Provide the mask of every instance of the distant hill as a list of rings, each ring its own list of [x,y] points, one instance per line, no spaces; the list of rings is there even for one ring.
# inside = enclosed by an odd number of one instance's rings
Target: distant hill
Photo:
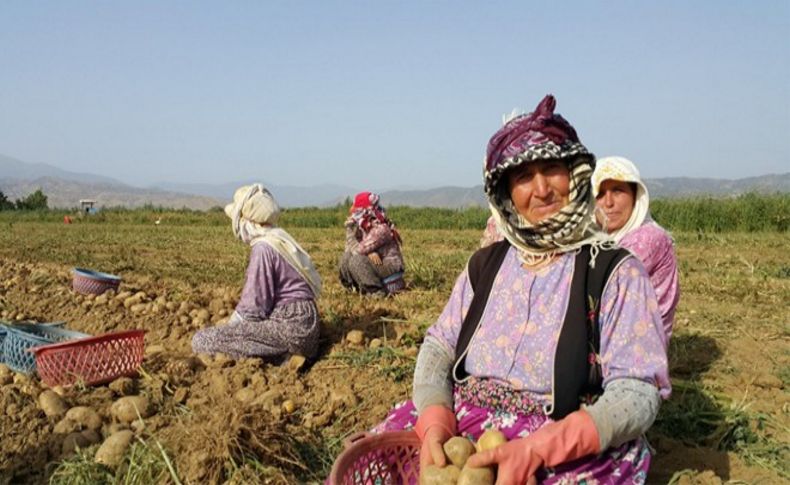
[[[39,163],[29,163],[7,156],[0,154],[0,179],[33,180],[42,177],[49,177],[75,181],[83,183],[99,183],[113,185],[125,185],[121,182],[112,178],[88,173],[70,172],[47,164]]]
[[[45,164],[31,164],[0,154],[0,189],[11,199],[23,198],[40,187],[48,197],[50,207],[75,207],[80,199],[88,198],[96,200],[99,206],[116,206],[137,207],[147,204],[177,208],[207,209],[214,206],[222,206],[230,201],[235,189],[249,182],[240,181],[214,184],[191,184],[163,182],[152,188],[133,187],[111,178],[91,174],[70,172]],[[747,192],[770,193],[790,193],[790,172],[732,180],[682,177],[648,179],[646,183],[653,199],[707,195],[720,197],[733,196]],[[447,186],[421,190],[389,190],[381,193],[383,203],[388,206],[395,205],[455,208],[487,205],[481,184],[473,187],[453,187]],[[283,207],[330,206],[340,203],[359,190],[343,185],[322,184],[306,187],[266,185]]]
[[[139,207],[149,204],[156,206],[172,208],[186,208],[198,210],[206,210],[224,203],[216,199],[209,197],[158,190],[137,188],[121,184],[111,184],[96,182],[80,182],[52,177],[42,177],[32,180],[23,180],[0,178],[0,190],[11,200],[21,199],[40,188],[48,198],[48,206],[54,208],[66,208],[79,207],[79,199],[94,199],[99,207],[111,207],[120,206],[132,208]]]
[[[767,194],[774,193],[790,193],[790,173],[775,174],[732,180],[723,179],[689,178],[684,177],[647,179],[646,183],[651,199],[671,198],[709,195],[719,197],[728,197],[750,192]],[[381,194],[384,205],[402,205],[420,207],[444,207],[459,208],[471,206],[487,206],[482,184],[471,188],[455,187],[442,187],[428,190],[406,191],[388,191]]]
[[[355,194],[358,190],[345,186],[328,184],[306,187],[267,184],[264,182],[260,182],[271,192],[282,207],[330,206],[343,201],[347,196]],[[236,189],[241,186],[255,182],[251,181],[240,181],[217,184],[189,184],[164,182],[154,185],[155,188],[202,195],[219,199],[226,203],[230,202]]]
[[[650,179],[646,181],[651,197],[660,198],[682,197],[703,195],[722,196],[733,196],[749,192],[767,193],[790,193],[790,173],[774,174],[731,180],[723,179],[678,177]]]

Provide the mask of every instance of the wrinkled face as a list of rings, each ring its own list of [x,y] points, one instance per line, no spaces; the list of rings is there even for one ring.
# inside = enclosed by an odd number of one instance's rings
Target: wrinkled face
[[[599,192],[596,199],[596,217],[599,223],[609,233],[616,231],[623,227],[629,219],[632,213],[635,202],[635,191],[633,185],[628,182],[607,179],[601,183]]]
[[[556,160],[542,160],[544,161],[529,162],[508,172],[508,180],[511,199],[519,214],[533,224],[537,223],[554,215],[569,202],[570,173],[567,165],[564,161]]]

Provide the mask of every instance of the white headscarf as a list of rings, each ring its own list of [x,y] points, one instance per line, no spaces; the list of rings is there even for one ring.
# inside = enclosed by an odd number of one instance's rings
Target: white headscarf
[[[606,180],[612,180],[637,184],[634,207],[629,220],[619,229],[609,235],[618,243],[626,234],[651,220],[649,212],[649,193],[641,178],[639,170],[631,161],[623,157],[613,156],[598,159],[592,178],[593,196],[597,198],[602,183]]]
[[[284,230],[276,226],[281,210],[271,193],[260,184],[246,185],[236,190],[233,202],[225,207],[224,212],[231,218],[234,235],[244,242],[252,246],[264,241],[285,258],[288,263],[303,277],[310,286],[316,298],[320,297],[321,287],[321,280],[307,252]]]

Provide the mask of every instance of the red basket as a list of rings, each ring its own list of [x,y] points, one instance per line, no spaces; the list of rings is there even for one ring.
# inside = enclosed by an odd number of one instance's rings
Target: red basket
[[[346,448],[338,457],[333,465],[329,480],[330,485],[418,484],[419,478],[419,459],[420,441],[415,432],[411,431],[398,431],[373,435],[366,433],[358,433],[348,438],[345,443]]]
[[[118,276],[82,268],[73,268],[72,288],[76,291],[83,294],[94,294],[99,295],[111,289],[116,290],[119,286],[122,279]]]
[[[35,355],[37,370],[42,380],[49,386],[69,386],[79,382],[89,385],[106,383],[122,376],[135,375],[143,359],[144,351],[144,330],[130,330],[65,342],[41,346],[30,349]]]

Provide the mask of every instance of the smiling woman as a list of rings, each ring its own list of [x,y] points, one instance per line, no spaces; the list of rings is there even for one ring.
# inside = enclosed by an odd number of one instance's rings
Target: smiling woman
[[[568,203],[569,193],[569,170],[566,164],[557,160],[546,160],[518,167],[508,172],[508,181],[512,202],[515,207],[530,223],[535,224],[552,216]]]
[[[488,142],[483,185],[496,223],[505,240],[475,252],[458,278],[443,312],[427,332],[415,365],[412,401],[396,407],[374,433],[414,428],[421,441],[420,468],[447,463],[441,446],[456,434],[477,439],[485,429],[497,428],[511,441],[494,449],[477,453],[467,461],[469,467],[498,466],[497,484],[522,484],[535,479],[546,484],[586,481],[644,483],[652,455],[642,435],[655,420],[660,400],[670,394],[665,343],[655,297],[642,265],[625,250],[612,248],[611,239],[598,231],[593,219],[594,206],[590,181],[595,162],[568,121],[554,112],[555,98],[546,96],[533,113],[510,119]]]
[[[675,311],[680,295],[677,264],[673,240],[669,233],[656,223],[649,214],[649,193],[636,166],[627,158],[612,156],[598,160],[592,179],[593,191],[596,201],[596,218],[603,229],[608,232],[620,246],[630,250],[641,260],[647,271],[657,296],[662,318],[666,340],[671,337]]]

